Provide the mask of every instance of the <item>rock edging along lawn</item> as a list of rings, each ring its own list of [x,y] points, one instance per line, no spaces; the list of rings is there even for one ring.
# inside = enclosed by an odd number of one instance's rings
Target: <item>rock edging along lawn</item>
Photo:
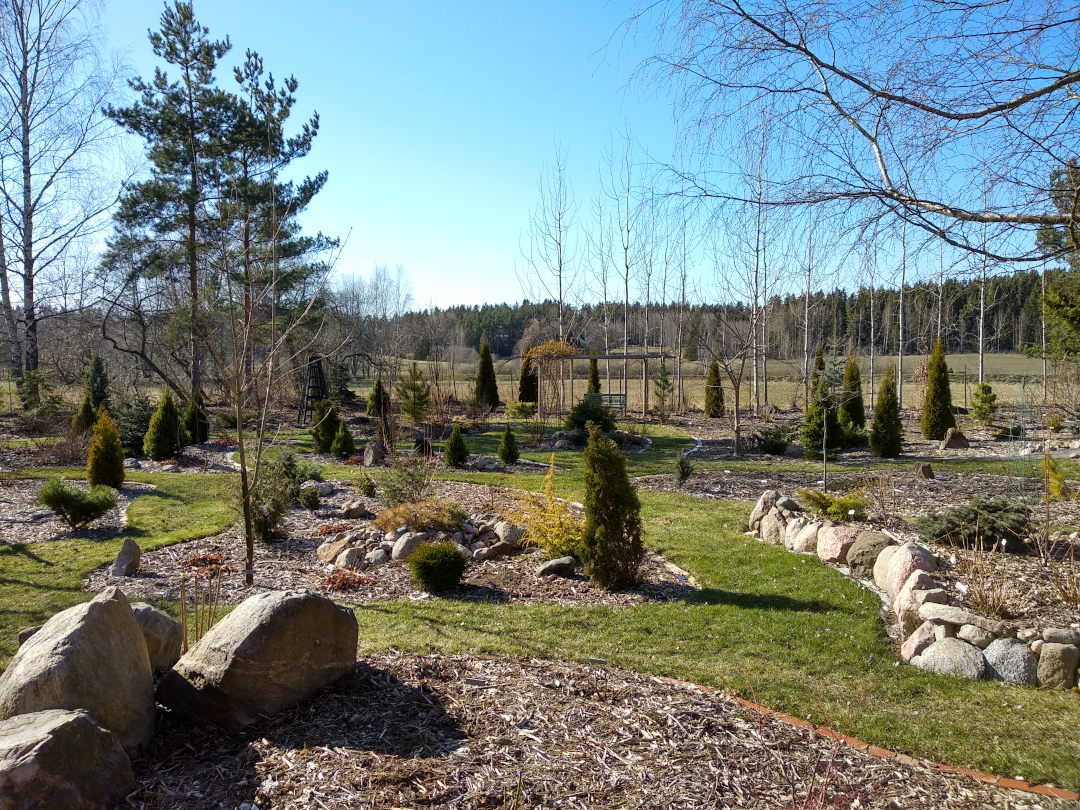
[[[1080,660],[1080,630],[1070,627],[1023,630],[1017,635],[1005,624],[950,601],[949,593],[932,578],[939,562],[929,549],[915,542],[900,543],[890,535],[813,517],[794,499],[777,490],[765,490],[748,519],[751,534],[762,541],[779,545],[795,553],[816,554],[822,561],[835,566],[879,592],[895,620],[901,661],[932,672],[976,679],[985,678],[1018,684],[1062,690],[1077,688]]]

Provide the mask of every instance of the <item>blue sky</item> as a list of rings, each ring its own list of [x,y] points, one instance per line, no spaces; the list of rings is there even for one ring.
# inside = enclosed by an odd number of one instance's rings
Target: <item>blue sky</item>
[[[231,89],[231,68],[249,48],[258,51],[276,78],[294,74],[300,84],[294,118],[298,125],[317,109],[321,130],[312,154],[298,165],[304,175],[327,169],[330,181],[304,217],[305,229],[348,238],[336,272],[368,276],[376,263],[405,266],[419,306],[490,303],[519,300],[524,296],[515,274],[542,165],[553,161],[556,142],[567,150],[571,180],[584,217],[598,188],[597,173],[603,156],[628,123],[642,149],[660,160],[670,157],[676,139],[669,100],[627,86],[634,68],[651,51],[646,31],[637,42],[625,40],[619,26],[629,12],[629,3],[573,2],[316,2],[305,5],[280,0],[195,2],[196,16],[217,40],[229,36],[233,46],[218,81]],[[146,34],[157,27],[163,4],[139,0],[106,0],[104,23],[110,48],[120,51],[136,74],[149,78],[156,64]]]

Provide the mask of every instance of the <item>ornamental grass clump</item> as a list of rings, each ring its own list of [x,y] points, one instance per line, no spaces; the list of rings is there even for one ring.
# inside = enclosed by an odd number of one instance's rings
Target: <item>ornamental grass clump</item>
[[[433,543],[421,543],[409,557],[409,563],[414,583],[425,591],[432,593],[441,593],[455,589],[459,585],[466,566],[466,559],[460,550],[451,542]]]
[[[645,554],[639,498],[628,477],[625,458],[614,442],[605,436],[596,424],[588,424],[589,440],[583,455],[586,521],[582,537],[583,562],[590,578],[603,588],[614,589],[634,584]]]
[[[86,468],[86,478],[91,487],[102,485],[115,489],[122,487],[125,477],[123,464],[124,453],[117,427],[102,404],[99,408],[98,418],[93,427],[93,437],[89,450]]]
[[[114,489],[103,485],[93,486],[88,493],[61,477],[54,477],[37,492],[38,502],[48,508],[70,527],[74,528],[88,524],[99,518],[116,506],[118,494]]]
[[[557,497],[555,493],[555,457],[552,453],[548,474],[544,478],[542,492],[519,493],[516,503],[507,516],[510,521],[525,528],[522,544],[543,548],[549,559],[571,556],[582,559],[581,542],[583,520],[572,512],[569,501]]]
[[[464,509],[455,502],[430,499],[418,502],[406,502],[380,512],[373,522],[374,527],[385,533],[404,527],[410,531],[442,531],[452,533],[462,530],[466,517]]]

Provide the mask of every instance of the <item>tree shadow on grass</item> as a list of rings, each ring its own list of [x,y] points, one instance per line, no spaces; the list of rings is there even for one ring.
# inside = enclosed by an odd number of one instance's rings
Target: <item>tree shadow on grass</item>
[[[707,588],[689,596],[683,601],[688,604],[725,605],[747,610],[771,610],[787,612],[803,612],[824,613],[835,609],[835,607],[819,600],[804,600],[776,594],[766,594],[751,592],[736,592]]]
[[[5,542],[0,542],[0,559],[4,556],[21,555],[41,565],[52,567],[56,564],[31,552],[29,544],[9,544]]]

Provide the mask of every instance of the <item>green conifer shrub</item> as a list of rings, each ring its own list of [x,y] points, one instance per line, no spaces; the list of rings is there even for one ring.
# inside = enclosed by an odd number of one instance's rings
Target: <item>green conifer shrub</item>
[[[704,401],[704,413],[707,418],[722,418],[725,414],[725,405],[718,361],[713,358],[708,368]]]
[[[329,398],[339,404],[352,403],[356,398],[356,394],[352,391],[350,384],[352,375],[348,363],[340,358],[330,361],[328,378]]]
[[[847,428],[856,430],[865,428],[865,408],[861,385],[861,375],[856,356],[852,354],[847,358],[841,390],[841,399],[837,413],[838,419],[841,425]]]
[[[516,440],[508,422],[507,423],[501,438],[497,453],[500,460],[507,465],[512,465],[518,460],[520,456]]]
[[[996,395],[989,384],[984,382],[977,386],[973,395],[971,415],[981,423],[986,424],[991,423],[998,408]]]
[[[52,511],[65,523],[72,528],[90,523],[103,515],[116,506],[118,493],[109,487],[102,485],[92,487],[88,493],[59,476],[51,479],[37,493],[38,502]]]
[[[290,459],[284,454],[273,462],[262,466],[255,484],[250,493],[250,502],[253,533],[256,539],[262,542],[270,540],[290,507],[298,497],[298,482],[290,476]],[[239,485],[234,488],[234,507],[241,521],[243,520],[243,507]],[[236,476],[237,484],[240,476]]]
[[[84,395],[82,403],[72,420],[72,430],[77,433],[84,433],[90,430],[94,426],[95,420],[95,412],[90,394],[87,391]]]
[[[592,422],[598,425],[603,432],[612,432],[615,428],[615,416],[609,408],[596,401],[583,399],[571,409],[564,421],[565,427],[570,430],[585,430],[587,422]]]
[[[815,358],[811,365],[811,370],[809,382],[809,388],[812,396],[814,390],[817,385],[820,374],[825,370],[826,366],[823,346],[819,346],[815,354]]]
[[[195,444],[205,444],[209,438],[209,423],[205,409],[205,401],[201,391],[196,391],[189,401],[184,413],[183,422],[191,442]]]
[[[478,404],[490,410],[496,409],[500,403],[499,399],[497,379],[495,374],[490,346],[485,335],[481,342],[479,366],[475,386],[475,397]]]
[[[921,426],[922,435],[927,439],[942,440],[948,428],[956,427],[955,419],[952,408],[949,372],[940,337],[935,343],[927,369],[927,384]]]
[[[188,437],[173,399],[170,389],[166,388],[150,421],[143,443],[143,452],[152,459],[158,461],[172,457],[188,444]]]
[[[87,369],[84,384],[85,393],[90,396],[93,412],[97,413],[103,403],[108,410],[110,405],[109,398],[109,378],[103,361],[100,356],[95,355]]]
[[[113,417],[118,429],[122,445],[126,450],[138,455],[143,452],[144,439],[155,410],[154,406],[145,398],[140,398],[131,402],[114,408]]]
[[[93,427],[93,437],[89,450],[86,471],[86,478],[91,487],[102,485],[116,489],[122,488],[125,477],[123,464],[124,453],[117,427],[102,402],[99,407],[98,418]]]
[[[538,399],[539,381],[533,360],[528,356],[532,347],[527,343],[523,353],[519,381],[519,401],[536,403]]]
[[[639,498],[627,475],[626,459],[612,440],[606,437],[596,424],[588,424],[589,440],[583,455],[583,483],[585,490],[586,523],[581,543],[583,558],[587,573],[601,587],[612,589],[629,586],[634,583],[645,553],[643,541]]]
[[[459,424],[454,424],[450,436],[446,441],[444,445],[444,463],[449,467],[462,467],[468,462],[468,449],[465,442]]]
[[[356,452],[354,437],[343,419],[339,424],[331,445],[330,453],[338,458],[347,458]]]
[[[366,412],[368,416],[381,417],[389,408],[390,404],[389,395],[385,390],[380,377],[376,379],[367,401]]]
[[[660,367],[653,381],[657,412],[662,423],[666,421],[666,416],[669,409],[670,401],[673,391],[674,384],[665,363],[662,361]]]
[[[318,509],[320,504],[320,496],[318,490],[313,487],[309,487],[301,490],[299,494],[299,502],[303,508],[312,513]]]
[[[601,387],[597,359],[593,358],[589,360],[589,368],[587,389],[587,393],[596,394],[601,393]]]
[[[452,542],[433,543],[422,543],[412,553],[408,559],[414,583],[423,590],[432,593],[440,593],[452,590],[458,586],[466,566],[465,557]]]
[[[680,453],[676,459],[675,468],[676,489],[681,489],[684,484],[692,474],[694,470],[693,464],[685,453]]]
[[[997,546],[1000,550],[1017,554],[1027,554],[1026,539],[1030,522],[1030,516],[1025,504],[1000,498],[986,500],[976,497],[968,504],[962,505],[920,518],[916,523],[920,538],[929,543],[952,544],[964,549],[979,547],[989,551]]]
[[[900,456],[902,449],[902,426],[896,386],[896,367],[890,362],[884,373],[875,405],[874,414],[869,436],[870,451],[873,456],[884,458],[894,458]]]
[[[313,438],[315,453],[329,453],[338,430],[340,422],[337,412],[332,401],[327,398],[316,402],[313,409],[312,426],[310,431]]]
[[[810,404],[804,416],[804,420],[800,435],[800,441],[803,445],[805,458],[820,459],[824,443],[826,451],[838,449],[843,446],[843,436],[835,407],[829,398],[824,375],[819,375],[811,396]]]
[[[417,363],[413,362],[407,374],[402,376],[395,390],[400,401],[402,410],[416,423],[422,421],[427,412],[430,402],[430,385],[425,374],[421,371]]]

